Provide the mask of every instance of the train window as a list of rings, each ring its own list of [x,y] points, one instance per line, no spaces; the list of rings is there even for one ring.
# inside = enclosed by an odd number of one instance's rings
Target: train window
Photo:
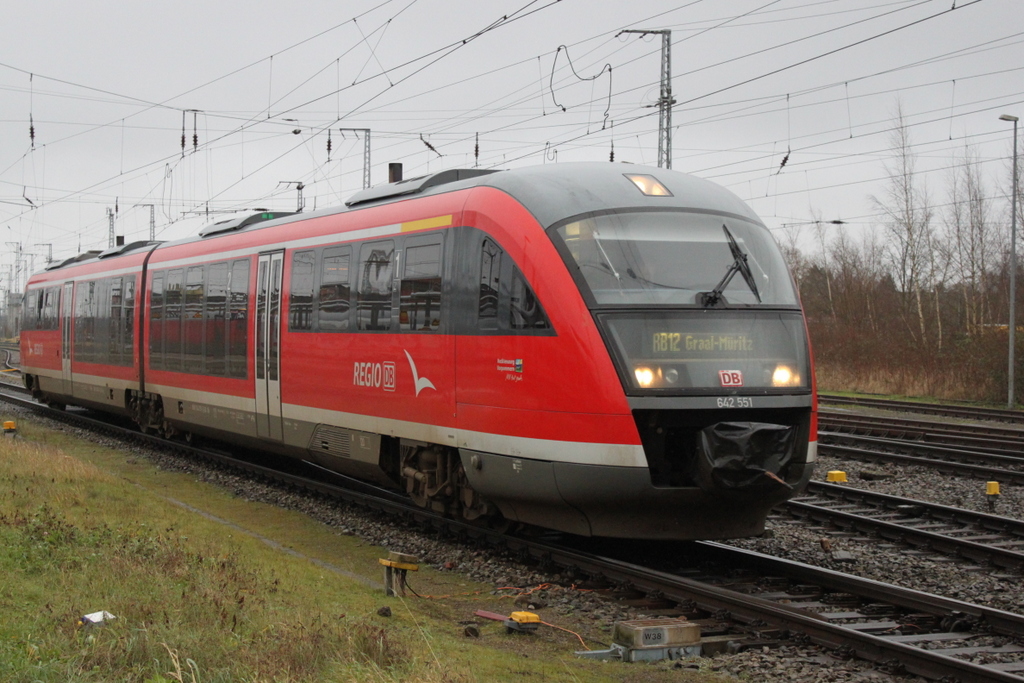
[[[203,309],[204,287],[204,266],[194,266],[187,269],[184,297],[183,350],[182,372],[198,374],[203,372]]]
[[[90,308],[94,317],[93,329],[94,335],[92,346],[93,363],[108,363],[110,354],[108,346],[110,318],[110,279],[96,280],[93,299]]]
[[[184,270],[180,269],[168,271],[166,287],[164,294],[164,337],[165,369],[171,371],[180,371],[182,367],[181,355],[182,349],[181,340],[182,334],[181,317],[182,319],[183,287]]]
[[[38,320],[36,329],[41,330],[52,330],[56,329],[56,314],[54,308],[54,302],[56,297],[59,292],[59,288],[53,287],[39,290]]]
[[[320,285],[318,299],[318,323],[320,331],[344,331],[349,329],[350,296],[351,292],[349,271],[351,252],[351,247],[332,247],[324,250],[322,260]]]
[[[440,325],[441,287],[441,244],[438,238],[432,236],[433,243],[416,244],[417,240],[410,239],[406,244],[404,260],[404,276],[401,281],[399,322],[401,331],[436,331]]]
[[[503,251],[494,241],[484,238],[481,251],[479,296],[478,303],[478,327],[483,330],[496,330],[498,326],[498,308],[500,273]]]
[[[265,289],[267,278],[267,261],[261,261],[258,268],[257,285],[256,318],[256,355],[255,362],[257,379],[265,379],[265,356],[266,338],[265,334],[266,320],[266,303],[267,299]]]
[[[57,330],[59,326],[59,318],[58,313],[59,309],[60,287],[52,287],[45,290],[45,301],[43,311],[46,330]]]
[[[227,372],[229,377],[247,378],[247,342],[249,329],[247,320],[248,308],[249,260],[234,260],[231,268],[229,301],[228,302],[229,312]]]
[[[76,282],[73,289],[73,334],[72,345],[74,361],[87,361],[87,351],[85,341],[85,322],[88,311],[88,304],[87,300],[88,292],[87,282]]]
[[[43,289],[34,290],[26,294],[23,306],[22,323],[21,327],[22,331],[45,330],[57,330],[57,319],[55,309],[55,303],[59,288],[52,287]]]
[[[226,314],[227,292],[229,281],[228,262],[209,265],[207,276],[207,285],[205,291],[204,319],[205,329],[205,373],[209,375],[222,376],[226,374],[227,339]]]
[[[53,302],[52,325],[52,329],[57,330],[61,329],[61,309],[64,292],[62,286],[55,286],[53,289],[53,294],[52,298]]]
[[[94,362],[95,326],[95,312],[93,308],[96,292],[96,281],[80,283],[76,286],[75,313],[76,320],[74,344],[74,354],[76,360],[84,362]]]
[[[25,309],[27,318],[30,320],[31,327],[27,329],[42,330],[50,329],[48,325],[46,303],[46,296],[50,289],[38,289],[26,296],[26,305]],[[30,306],[28,299],[32,298]],[[22,329],[26,329],[23,325]]]
[[[85,317],[86,327],[85,331],[86,353],[89,362],[99,362],[99,346],[97,338],[99,326],[98,324],[101,289],[98,281],[87,282],[86,312]]]
[[[281,289],[282,274],[281,270],[283,261],[279,259],[272,259],[269,293],[268,322],[269,327],[267,353],[267,379],[271,381],[278,381],[280,335],[281,323],[280,317]]]
[[[266,292],[262,290],[266,285],[266,260],[259,263],[259,271],[256,276],[256,379],[260,380],[265,379],[264,369],[266,362]]]
[[[38,310],[41,302],[40,294],[40,290],[33,290],[26,294],[23,306],[22,327],[22,331],[31,331],[39,329],[39,314]]]
[[[313,299],[315,264],[315,252],[311,251],[295,252],[292,259],[292,267],[289,304],[289,330],[313,330]]]
[[[134,365],[134,331],[135,321],[134,317],[135,309],[135,275],[125,277],[123,293],[123,321],[122,348],[122,363],[129,366]]]
[[[121,338],[123,309],[122,304],[122,292],[123,280],[119,277],[108,280],[110,314],[107,323],[107,361],[113,364],[121,364]]]
[[[152,369],[164,369],[164,286],[165,274],[161,272],[154,275],[151,287],[149,316],[150,320],[149,335],[149,364]]]
[[[359,330],[389,330],[390,326],[394,272],[394,241],[387,240],[362,244],[361,250],[361,265],[357,304],[357,326]]]
[[[29,324],[29,328],[23,325],[22,329],[37,330],[46,330],[44,314],[45,299],[46,289],[38,289],[26,295],[26,300],[24,306],[25,313],[24,317]]]
[[[510,304],[510,327],[514,330],[545,330],[551,327],[549,322],[538,300],[522,274],[516,266],[513,270]]]
[[[792,281],[775,241],[765,226],[735,216],[727,217],[714,213],[645,211],[599,215],[567,223],[548,233],[571,259],[570,268],[576,271],[585,291],[597,305],[663,306],[772,306],[797,307],[798,302]],[[725,278],[739,263],[746,276]]]

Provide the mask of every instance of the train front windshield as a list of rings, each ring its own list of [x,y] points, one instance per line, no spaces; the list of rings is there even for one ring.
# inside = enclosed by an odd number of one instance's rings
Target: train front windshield
[[[765,227],[730,216],[680,211],[610,213],[570,222],[552,231],[574,260],[595,305],[595,317],[602,326],[622,372],[627,391],[637,394],[777,393],[810,390],[809,357],[797,295],[778,248]]]
[[[798,303],[789,275],[776,245],[764,227],[733,218],[689,212],[631,212],[598,216],[562,225],[556,230],[577,264],[598,305],[700,305],[701,294],[713,291],[735,262],[729,234],[743,253],[757,292],[740,273],[732,277],[722,291],[724,303],[797,307]]]

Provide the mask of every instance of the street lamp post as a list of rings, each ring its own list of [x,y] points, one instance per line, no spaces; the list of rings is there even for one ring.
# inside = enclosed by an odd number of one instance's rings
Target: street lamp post
[[[1011,204],[1011,236],[1010,269],[1009,338],[1008,365],[1008,396],[1007,407],[1013,409],[1015,402],[1015,368],[1016,306],[1015,296],[1016,292],[1015,280],[1016,270],[1016,252],[1015,248],[1017,211],[1016,206],[1018,191],[1017,150],[1017,131],[1018,117],[1007,114],[999,116],[1000,120],[1013,122],[1013,174]]]

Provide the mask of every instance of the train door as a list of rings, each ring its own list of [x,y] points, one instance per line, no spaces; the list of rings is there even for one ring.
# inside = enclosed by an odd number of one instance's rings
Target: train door
[[[258,261],[255,326],[256,423],[258,436],[278,441],[283,439],[280,379],[280,344],[283,267],[283,250],[273,253],[261,254]]]
[[[72,328],[73,320],[72,315],[74,282],[66,282],[63,286],[63,292],[61,298],[61,350],[62,372],[62,393],[68,396],[72,395],[72,379],[71,360]]]

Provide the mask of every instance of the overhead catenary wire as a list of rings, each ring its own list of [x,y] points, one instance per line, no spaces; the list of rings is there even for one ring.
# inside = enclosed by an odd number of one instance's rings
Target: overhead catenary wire
[[[36,135],[33,117],[34,99],[33,74],[29,73],[30,91],[29,121],[30,125],[29,128],[30,144],[32,149],[35,150],[35,139]]]
[[[430,57],[439,53],[445,53],[429,62],[427,66],[438,61],[444,57],[475,39],[486,33],[510,22],[518,20],[559,3],[562,0],[552,0],[542,7],[526,12],[528,8],[541,0],[532,0],[515,12],[509,15],[505,15],[488,26],[455,43],[451,43],[447,46],[432,51],[422,56],[409,60],[404,63],[392,68],[392,70],[399,69]],[[226,134],[215,140],[210,141],[211,143],[215,142],[224,137],[244,130],[248,126],[243,126]],[[279,112],[278,115],[292,112],[300,107],[296,106],[285,110],[284,112]],[[426,67],[422,67],[410,75],[405,76],[402,80],[406,80]],[[106,181],[102,181],[89,187],[93,187],[105,183]],[[235,182],[229,187],[233,187],[238,184]],[[154,163],[163,163],[162,159]],[[322,96],[315,99],[317,100],[322,99]]]
[[[499,144],[497,147],[492,144],[490,138],[488,140],[487,151],[485,155],[490,161],[496,158],[500,159],[500,155],[508,152],[507,146],[503,147]],[[553,146],[558,146],[564,149],[568,149],[576,143],[564,141],[570,136],[563,133],[558,133],[550,136],[550,140]],[[479,131],[468,131],[464,134],[470,137],[470,144],[474,146],[477,132],[484,133],[488,131],[482,129]],[[847,133],[852,133],[852,116],[849,116],[849,110],[848,112]],[[480,157],[478,153],[474,153],[474,161],[483,164],[485,163],[485,159]],[[436,132],[433,133],[425,127],[423,133],[425,137],[430,136],[437,136]],[[429,137],[435,144],[439,138],[440,139],[448,144],[446,138]],[[798,106],[795,99],[789,108],[795,111]],[[605,140],[604,136],[598,136],[600,142],[595,144],[605,145]],[[208,149],[212,149],[214,145],[204,142],[204,146]],[[844,88],[848,90],[849,86],[849,81],[844,81]],[[198,151],[198,149],[204,147],[194,145],[194,151]],[[619,121],[619,117],[617,113],[616,118],[617,125]],[[582,138],[579,142],[585,142],[586,138]],[[641,117],[638,121],[639,122],[645,121]],[[793,93],[793,98],[795,98],[797,94]],[[515,153],[508,156],[514,157]],[[206,181],[209,182],[209,175]],[[316,128],[315,123],[312,128]],[[589,106],[589,102],[588,104],[583,106]],[[520,128],[524,129],[520,124]],[[650,130],[649,126],[646,130]],[[618,111],[619,107],[615,110]]]
[[[565,51],[566,59],[573,74],[579,81],[594,81],[601,76],[607,71],[609,84],[606,108],[604,114],[602,131],[606,126],[611,107],[612,89],[612,67],[610,63],[606,63],[597,74],[587,77],[580,76],[577,72],[569,54],[568,47],[563,44],[557,48],[553,59],[549,85],[553,102],[563,113],[567,111],[565,106],[559,104],[555,96],[554,87],[554,77],[559,54],[564,50]]]
[[[915,4],[921,4],[919,3],[921,2],[917,3]],[[892,31],[888,32],[886,33],[892,33],[890,32]],[[904,27],[906,26],[902,27],[902,28],[906,28]],[[927,16],[926,18],[928,18]],[[923,18],[922,20],[924,20]],[[866,38],[865,40],[867,40]],[[862,40],[861,42],[863,42]],[[933,16],[934,18],[934,15]],[[920,22],[919,21],[919,23],[920,23]],[[847,82],[848,82],[848,81],[847,80]],[[504,160],[503,159],[503,161],[504,161]]]
[[[928,16],[844,45],[760,74],[685,100],[673,106],[677,108],[736,88],[812,62],[851,48],[911,27],[978,3],[983,0],[970,0],[963,5],[935,13]],[[627,120],[627,124],[646,117],[650,114],[640,114]],[[590,133],[584,133],[562,142],[570,142],[584,137]],[[528,152],[513,159],[513,161],[524,158],[534,152]]]

